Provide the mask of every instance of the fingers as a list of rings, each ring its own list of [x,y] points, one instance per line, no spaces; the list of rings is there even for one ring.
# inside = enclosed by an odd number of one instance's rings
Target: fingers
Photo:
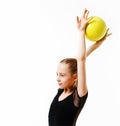
[[[108,28],[105,35],[107,37],[111,35],[113,34],[111,33],[107,33],[109,32],[109,28]]]
[[[88,22],[94,18],[95,17],[90,17],[87,19],[87,23]]]
[[[76,20],[77,18],[77,23],[81,22],[80,21],[79,17],[77,15]]]
[[[84,9],[83,14],[82,12],[81,18],[83,18],[87,19],[88,17],[89,11],[86,9]],[[77,22],[80,22],[80,19],[77,15]]]
[[[104,37],[97,42],[103,42],[108,36],[112,35],[112,33],[108,33],[109,29],[110,28],[108,28]]]
[[[112,33],[107,33],[109,32],[109,28],[108,27],[106,34],[108,36],[112,35]]]
[[[87,19],[88,17],[89,11],[86,9],[84,9],[82,16],[83,18]]]
[[[80,24],[81,18],[84,18],[87,19],[88,17],[89,11],[86,9],[85,8],[80,19],[80,17],[77,16],[76,18],[78,24],[79,22]],[[92,19],[90,17],[87,22]]]
[[[107,37],[111,35],[112,35],[112,33],[108,33],[110,34],[107,34]]]

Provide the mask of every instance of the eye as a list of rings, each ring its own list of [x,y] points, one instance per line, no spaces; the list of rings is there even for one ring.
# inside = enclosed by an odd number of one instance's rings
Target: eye
[[[61,77],[62,75],[62,77],[66,75],[64,74],[60,74]]]

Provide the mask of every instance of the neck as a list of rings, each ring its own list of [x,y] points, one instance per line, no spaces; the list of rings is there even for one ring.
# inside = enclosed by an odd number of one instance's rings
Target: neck
[[[72,93],[75,89],[75,87],[72,87],[64,89],[64,93]]]

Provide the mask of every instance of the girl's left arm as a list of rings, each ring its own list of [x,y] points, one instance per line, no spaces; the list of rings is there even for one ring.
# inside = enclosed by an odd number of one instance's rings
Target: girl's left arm
[[[86,51],[86,56],[88,56],[95,50],[99,47],[100,47],[102,43],[106,40],[106,38],[112,34],[113,33],[108,33],[109,29],[110,28],[108,28],[104,37],[100,40],[96,42],[89,47],[88,48]]]

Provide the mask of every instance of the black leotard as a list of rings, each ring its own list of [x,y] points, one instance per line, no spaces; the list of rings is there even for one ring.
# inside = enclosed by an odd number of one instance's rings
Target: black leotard
[[[79,96],[77,92],[77,90],[76,90],[70,95],[61,101],[58,101],[59,96],[60,96],[63,91],[62,89],[58,89],[58,92],[54,98],[51,104],[49,112],[49,126],[75,126],[77,118],[78,118],[78,116],[82,109],[86,101],[88,94],[87,92],[84,96],[80,97]]]

